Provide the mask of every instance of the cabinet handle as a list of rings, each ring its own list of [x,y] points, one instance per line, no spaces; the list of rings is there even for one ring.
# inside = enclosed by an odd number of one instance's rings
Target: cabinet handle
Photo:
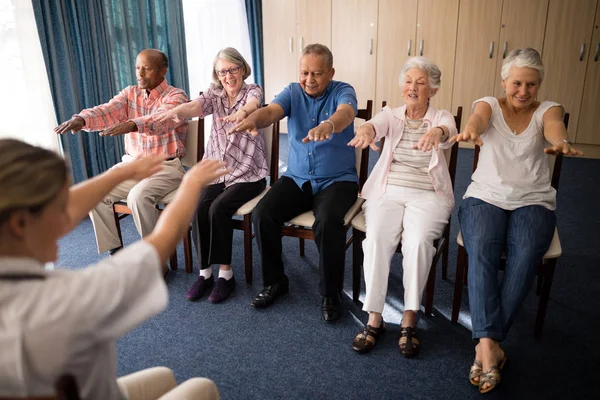
[[[600,42],[598,43],[597,44],[596,51],[595,53],[594,62],[597,62],[598,60],[599,55],[600,51]]]
[[[489,54],[489,58],[492,59],[493,57],[494,45],[494,41],[491,41],[490,44]]]
[[[504,42],[503,54],[502,59],[505,59],[507,51],[507,41]]]
[[[408,42],[408,51],[407,53],[410,58],[411,54],[411,39],[409,39]]]
[[[423,56],[424,40],[421,40],[420,43],[420,51],[419,49],[420,56]]]
[[[580,55],[579,60],[582,61],[583,61],[585,49],[585,43],[582,43],[580,50]]]
[[[302,52],[304,47],[303,44],[303,37],[300,37],[300,52]]]
[[[369,54],[372,55],[373,53],[373,48],[374,40],[372,37],[370,40]]]
[[[289,52],[292,53],[293,53],[293,39],[291,36],[289,39]]]

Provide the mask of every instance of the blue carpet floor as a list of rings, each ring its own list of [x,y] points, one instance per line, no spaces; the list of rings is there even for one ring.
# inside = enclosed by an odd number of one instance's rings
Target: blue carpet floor
[[[449,279],[442,281],[438,265],[433,316],[421,316],[418,326],[423,347],[420,357],[411,360],[403,359],[397,346],[402,308],[401,255],[394,256],[385,316],[389,330],[371,354],[357,355],[350,344],[368,316],[351,301],[351,250],[347,251],[344,305],[347,309],[338,323],[327,324],[321,320],[318,288],[318,257],[315,244],[307,241],[306,257],[300,257],[296,239],[284,238],[284,261],[290,281],[290,293],[267,310],[255,310],[248,304],[261,289],[258,248],[254,248],[254,282],[247,285],[244,280],[242,236],[238,231],[234,234],[233,265],[237,286],[234,296],[218,306],[205,299],[192,303],[185,300],[185,292],[197,277],[197,262],[194,258],[194,274],[185,274],[182,246],[178,250],[180,269],[167,275],[171,303],[166,311],[131,332],[118,342],[119,375],[157,365],[165,365],[173,369],[179,381],[195,376],[209,377],[217,382],[222,399],[477,399],[481,396],[466,378],[474,355],[466,289],[459,324],[449,323],[457,245],[451,239]],[[597,174],[600,169],[600,160],[570,159],[564,162],[558,201],[558,224],[563,250],[554,279],[542,341],[533,340],[533,327],[538,300],[533,289],[504,346],[510,360],[499,387],[485,397],[491,399],[576,399],[595,398],[600,388],[599,371],[600,347],[596,342],[600,328],[600,214],[597,209],[600,193]],[[86,219],[77,229],[61,241],[58,265],[68,267],[87,265],[98,260],[91,222]],[[469,182],[473,150],[460,149],[456,188],[457,205]],[[125,243],[131,243],[138,239],[131,217],[121,221]],[[286,164],[287,138],[282,134],[282,167]],[[452,239],[456,237],[458,226],[455,209],[452,219]],[[376,154],[372,153],[371,166],[376,160]]]

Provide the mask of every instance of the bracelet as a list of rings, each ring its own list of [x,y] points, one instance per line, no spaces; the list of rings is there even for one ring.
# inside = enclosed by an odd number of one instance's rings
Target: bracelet
[[[320,124],[328,123],[331,124],[332,128],[332,132],[331,132],[332,134],[335,133],[335,124],[329,119],[325,120],[322,120]]]
[[[440,126],[435,127],[439,129],[442,131],[442,134],[440,138],[440,141],[443,142],[445,141],[446,134],[445,130]]]

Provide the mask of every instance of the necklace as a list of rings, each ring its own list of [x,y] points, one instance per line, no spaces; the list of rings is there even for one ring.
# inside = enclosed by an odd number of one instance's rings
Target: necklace
[[[410,121],[408,117],[406,119],[406,123],[410,128],[415,130],[418,129],[423,125],[424,121],[422,118],[419,123],[417,125],[413,125]]]

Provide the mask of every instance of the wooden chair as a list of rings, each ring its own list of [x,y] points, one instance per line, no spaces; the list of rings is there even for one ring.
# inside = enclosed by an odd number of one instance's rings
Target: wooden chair
[[[284,225],[281,230],[281,236],[295,237],[299,239],[299,244],[300,256],[304,257],[305,239],[314,240],[314,234],[312,227],[315,221],[314,211],[307,211],[297,216]],[[356,149],[356,167],[359,178],[359,192],[362,188],[368,175],[368,169],[369,147],[365,149]],[[344,218],[344,222],[345,232],[347,232],[351,225],[352,218],[359,212],[364,200],[359,196],[353,206],[349,209]],[[366,108],[358,110],[356,118],[367,120],[371,119],[373,110],[373,101],[368,99]],[[346,243],[346,250],[354,240],[351,236]]]
[[[195,119],[189,121],[185,144],[186,150],[186,155],[182,159],[182,164],[186,167],[191,167],[201,160],[204,153],[204,142],[203,138],[204,126],[204,119]],[[123,243],[120,226],[120,220],[132,214],[131,210],[127,205],[125,200],[113,204],[114,214],[118,235],[121,242],[121,247]],[[192,257],[191,236],[189,232],[184,237],[184,245],[185,267],[187,273],[192,273]],[[160,209],[173,201],[177,190],[173,190],[160,199],[156,207]],[[171,269],[175,270],[178,268],[176,252],[170,259]],[[200,133],[202,133],[202,139],[200,139]]]
[[[253,278],[252,259],[252,241],[254,237],[251,220],[254,208],[270,188],[278,179],[279,157],[279,124],[276,123],[268,127],[260,129],[265,141],[265,150],[269,172],[269,184],[262,193],[257,196],[240,207],[234,215],[233,224],[234,229],[243,231],[245,276],[247,283],[252,283]],[[199,141],[204,142],[204,133],[203,130],[199,132]],[[203,156],[199,154],[199,159]]]
[[[554,234],[549,248],[540,263],[538,270],[538,278],[536,292],[540,297],[534,330],[534,336],[537,340],[541,338],[552,281],[557,260],[562,255],[562,250],[557,229],[555,228]],[[459,231],[457,238],[458,248],[455,283],[453,301],[451,321],[457,323],[461,304],[463,285],[467,285],[468,259],[468,255],[465,249],[461,231]],[[556,156],[548,156],[549,169],[551,174],[551,184],[554,189],[558,191],[558,189],[563,157],[561,153]],[[476,169],[480,150],[476,145],[474,154],[473,171]],[[564,123],[567,128],[569,119],[569,113],[564,114]]]
[[[364,254],[362,248],[362,242],[366,236],[366,223],[364,213],[362,210],[352,221],[353,249],[353,261],[352,265],[353,277],[353,300],[359,303],[359,297],[361,281],[361,272],[364,259]],[[446,260],[448,249],[450,229],[450,218],[442,236],[434,241],[436,252],[432,261],[426,288],[425,314],[430,315],[433,308],[433,299],[436,269],[439,258],[445,254]],[[456,143],[450,148],[445,150],[445,156],[449,171],[453,189],[454,187],[458,150],[458,143]],[[455,122],[458,131],[460,131],[461,120],[462,116],[462,106],[458,106]],[[383,138],[380,143],[380,154],[386,141]],[[396,252],[401,252],[401,243],[399,243]],[[382,107],[385,107],[386,102],[383,102]]]
[[[0,400],[80,400],[79,389],[77,383],[75,379],[72,375],[68,374],[60,375],[55,384],[55,396],[41,396],[15,397],[0,397]]]

